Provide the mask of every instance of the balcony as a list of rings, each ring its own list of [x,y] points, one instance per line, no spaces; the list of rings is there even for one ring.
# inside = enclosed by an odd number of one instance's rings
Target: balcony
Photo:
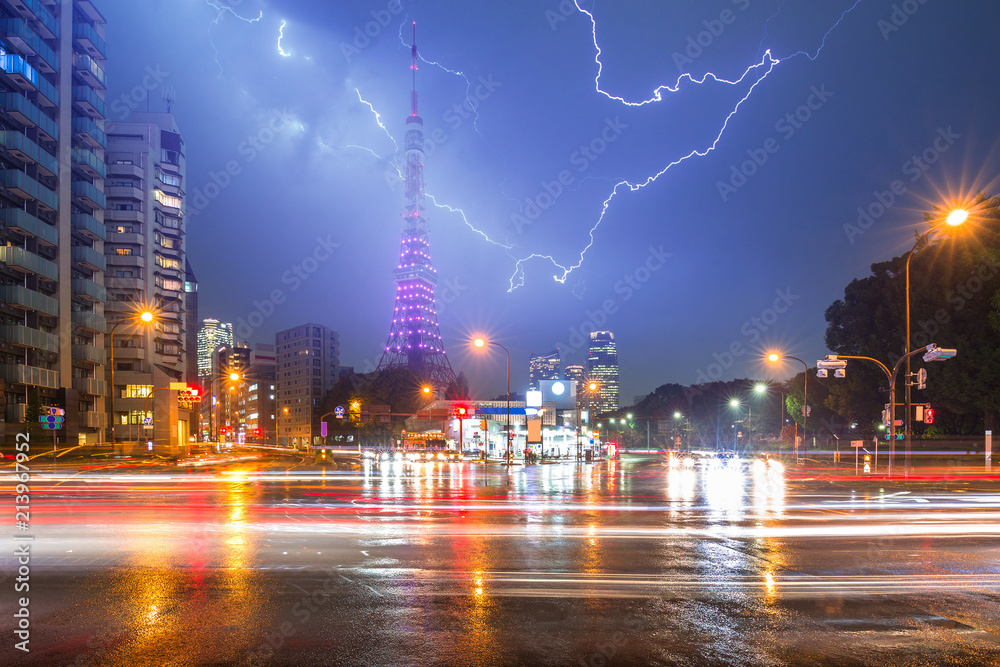
[[[83,82],[93,87],[102,89],[106,89],[106,76],[104,71],[94,59],[86,55],[76,55],[74,62],[75,72]]]
[[[6,407],[6,421],[12,423],[25,422],[26,418],[26,410],[27,406],[23,403],[17,404],[8,404]]]
[[[72,384],[73,388],[82,394],[102,396],[107,395],[107,381],[94,378],[82,378],[74,377]]]
[[[113,290],[130,290],[145,291],[145,283],[144,279],[140,278],[110,277],[106,275],[105,282],[107,288]]]
[[[120,347],[116,346],[114,352],[114,357],[116,361],[125,361],[129,360],[136,361],[141,361],[145,360],[145,349],[141,347]],[[118,375],[116,372],[116,380],[118,380]]]
[[[59,69],[59,60],[54,51],[44,43],[39,35],[32,30],[24,19],[16,18],[0,19],[0,33],[5,34],[5,38],[19,50],[37,56],[37,70],[49,74],[56,74]]]
[[[0,108],[12,117],[24,127],[37,127],[47,141],[57,141],[59,136],[57,123],[43,113],[21,93],[0,93]]]
[[[103,24],[107,22],[101,13],[90,0],[78,0],[76,4],[82,15],[92,22]]]
[[[105,101],[99,97],[94,89],[88,86],[72,86],[72,93],[73,100],[81,110],[93,119],[98,120],[106,118],[107,114],[107,105]]]
[[[25,236],[37,238],[40,243],[51,246],[58,245],[58,231],[56,227],[48,224],[36,217],[29,214],[22,209],[12,208],[0,208],[0,224],[9,229]]]
[[[85,148],[73,148],[71,160],[73,164],[79,167],[81,171],[90,178],[105,178],[106,172],[106,168],[105,163],[90,150]]]
[[[15,170],[0,170],[0,183],[16,195],[24,199],[35,199],[39,205],[51,211],[58,211],[58,198],[55,192],[44,186],[34,179],[23,172]]]
[[[105,333],[106,329],[106,319],[102,316],[92,312],[86,311],[73,311],[72,316],[72,322],[74,326],[78,326],[89,330],[95,333]]]
[[[103,348],[90,345],[72,345],[72,357],[74,361],[79,361],[103,366],[106,362],[106,353]]]
[[[44,388],[57,389],[59,385],[59,372],[42,368],[17,364],[5,364],[0,366],[0,377],[9,383],[40,387]]]
[[[87,246],[72,246],[71,251],[71,256],[73,261],[78,263],[90,271],[106,271],[106,258],[102,253],[91,247]]]
[[[24,18],[30,20],[35,18],[38,22],[38,33],[45,39],[58,39],[60,35],[59,23],[48,9],[45,8],[39,0],[10,0],[16,11]]]
[[[125,176],[135,178],[140,180],[144,178],[144,171],[140,166],[130,163],[110,163],[107,165],[109,176]]]
[[[82,213],[73,213],[71,217],[73,229],[92,241],[104,241],[106,237],[106,228],[104,224],[96,220],[93,216]]]
[[[138,210],[124,210],[106,209],[105,214],[105,223],[116,222],[128,222],[145,224],[145,217],[143,212]]]
[[[145,245],[145,235],[136,233],[122,232],[124,233],[115,232],[112,237],[111,242],[114,244]]]
[[[73,278],[71,284],[72,293],[76,296],[85,297],[96,302],[103,302],[107,300],[106,288],[98,283],[92,280],[81,278]]]
[[[73,181],[72,186],[72,195],[77,198],[81,204],[91,209],[104,209],[106,206],[106,196],[92,184],[84,181]]]
[[[0,69],[7,73],[16,86],[23,90],[28,91],[34,90],[40,77],[33,67],[32,68],[22,56],[15,54],[3,54],[0,58]]]
[[[20,325],[1,325],[0,330],[0,338],[10,344],[55,353],[59,351],[59,341],[58,336]]]
[[[33,273],[53,281],[58,281],[58,268],[55,263],[20,247],[12,246],[0,246],[0,262],[6,264],[8,268],[26,273]]]
[[[72,121],[72,128],[79,138],[91,148],[102,148],[106,147],[107,141],[106,133],[91,119],[83,116],[75,116]]]
[[[92,411],[79,413],[79,423],[81,427],[99,429],[103,429],[107,427],[106,413],[100,412],[94,412]]]
[[[111,254],[105,255],[106,260],[109,267],[145,268],[145,258],[137,254],[123,255],[116,254]]]
[[[22,308],[37,311],[48,316],[57,317],[59,313],[59,301],[54,298],[18,285],[0,285],[0,299],[9,306]]]
[[[90,56],[102,59],[106,59],[106,46],[105,41],[97,32],[93,26],[87,23],[74,23],[73,28],[73,36],[82,47],[87,51]]]
[[[145,200],[145,195],[144,191],[137,187],[116,185],[112,184],[106,184],[105,189],[105,194],[112,199],[122,199],[141,202]]]
[[[48,177],[55,177],[58,173],[58,163],[56,158],[44,150],[36,143],[20,132],[8,131],[0,131],[0,145],[20,161],[24,163],[37,164],[41,172]]]

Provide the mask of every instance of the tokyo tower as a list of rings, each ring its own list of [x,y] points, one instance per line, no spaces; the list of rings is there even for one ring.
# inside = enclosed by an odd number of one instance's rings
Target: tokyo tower
[[[430,257],[424,202],[423,162],[424,154],[423,121],[418,114],[418,99],[416,87],[417,53],[414,21],[413,26],[413,42],[411,47],[413,83],[411,95],[411,111],[406,121],[405,146],[406,155],[404,223],[399,264],[393,272],[396,294],[392,322],[385,350],[378,366],[378,370],[389,368],[409,368],[424,380],[443,387],[456,378],[445,352],[437,318],[435,295],[437,276]]]

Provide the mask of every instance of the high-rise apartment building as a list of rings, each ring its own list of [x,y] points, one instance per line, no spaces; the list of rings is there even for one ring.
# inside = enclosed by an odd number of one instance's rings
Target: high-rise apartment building
[[[0,4],[0,318],[0,391],[6,416],[2,427],[21,432],[32,392],[37,391],[43,405],[64,407],[66,411],[65,428],[57,434],[62,441],[76,443],[79,433],[96,442],[105,432],[106,420],[105,286],[104,213],[106,78],[102,64],[105,59],[104,19],[92,0],[53,2],[3,0]]]
[[[587,380],[596,382],[598,386],[591,399],[590,392],[585,392],[592,410],[596,413],[610,412],[619,409],[619,370],[615,339],[613,333],[609,331],[598,331],[590,334],[587,364],[588,374]]]
[[[198,379],[198,360],[200,352],[198,345],[198,335],[200,331],[200,326],[198,302],[198,282],[189,262],[185,258],[185,280],[184,284],[185,300],[185,320],[184,324],[185,338],[186,368],[186,382],[197,383]]]
[[[339,334],[324,326],[309,323],[276,334],[277,378],[277,403],[276,408],[277,436],[279,446],[303,449],[320,441],[319,410],[327,393],[339,377]]]
[[[176,395],[168,389],[170,383],[188,380],[188,355],[196,352],[187,348],[187,271],[184,210],[185,162],[183,141],[171,113],[134,113],[128,122],[108,123],[105,192],[108,198],[105,215],[106,241],[104,248],[106,260],[107,314],[110,327],[123,323],[114,339],[115,424],[140,424],[144,417],[153,417],[155,444],[185,445],[193,424],[175,428],[175,421],[191,421],[188,411],[175,415]],[[135,312],[148,309],[156,314],[150,326],[134,326]],[[160,389],[149,402],[136,395],[136,388]],[[143,412],[150,407],[152,415]]]
[[[560,355],[558,349],[547,354],[539,355],[532,355],[529,362],[529,389],[536,390],[539,388],[539,382],[543,380],[555,380],[559,379],[560,366]]]

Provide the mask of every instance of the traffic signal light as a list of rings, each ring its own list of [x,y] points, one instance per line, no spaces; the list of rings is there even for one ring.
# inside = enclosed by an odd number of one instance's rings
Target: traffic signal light
[[[932,407],[927,407],[924,412],[924,423],[929,424],[934,422],[935,411]]]
[[[456,415],[461,418],[464,418],[467,414],[467,408],[463,406],[459,406],[456,410]]]
[[[488,429],[488,424],[486,419],[482,419],[480,422],[480,426],[483,431],[487,431]]]
[[[927,373],[926,369],[920,368],[917,373],[917,389],[922,389],[926,389]]]

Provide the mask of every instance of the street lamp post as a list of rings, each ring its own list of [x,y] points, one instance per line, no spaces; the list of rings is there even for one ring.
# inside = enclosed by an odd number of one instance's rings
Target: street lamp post
[[[577,461],[581,461],[583,457],[582,452],[582,420],[580,406],[580,390],[578,389],[576,396],[577,428]],[[592,412],[590,409],[590,400],[592,397],[592,392],[596,390],[598,386],[596,382],[588,382],[586,386],[588,393],[588,412]]]
[[[938,228],[933,225],[930,229],[918,236],[912,248],[907,254],[905,269],[905,306],[906,328],[906,353],[911,351],[910,298],[910,261],[915,251]],[[904,469],[908,472],[911,468],[911,439],[912,433],[911,378],[910,357],[908,353],[906,357],[905,392],[906,415],[905,438],[905,462]],[[953,209],[945,219],[947,226],[955,227],[962,225],[968,218],[968,212],[964,209]],[[894,404],[892,408],[894,418]]]
[[[139,314],[137,318],[128,318],[120,320],[113,325],[109,333],[110,345],[110,373],[109,402],[110,415],[109,424],[109,434],[112,447],[114,446],[116,441],[115,432],[115,422],[114,399],[115,395],[114,382],[114,373],[115,369],[114,354],[114,334],[117,328],[124,323],[131,322],[135,319],[147,324],[154,320],[154,314],[147,310]]]
[[[807,424],[809,410],[808,407],[808,365],[800,359],[790,356],[777,353],[771,353],[767,356],[770,362],[777,362],[783,358],[793,360],[802,364],[804,368],[804,396],[802,412],[803,416],[803,443],[805,444],[808,435]],[[799,463],[799,454],[797,430],[797,422],[796,420],[795,453],[796,463]]]
[[[508,467],[512,466],[511,435],[510,432],[510,371],[509,352],[506,347],[494,341],[488,341],[482,338],[475,338],[474,345],[481,348],[488,344],[496,345],[505,351],[506,359],[506,380],[507,384],[506,399],[506,457]]]

